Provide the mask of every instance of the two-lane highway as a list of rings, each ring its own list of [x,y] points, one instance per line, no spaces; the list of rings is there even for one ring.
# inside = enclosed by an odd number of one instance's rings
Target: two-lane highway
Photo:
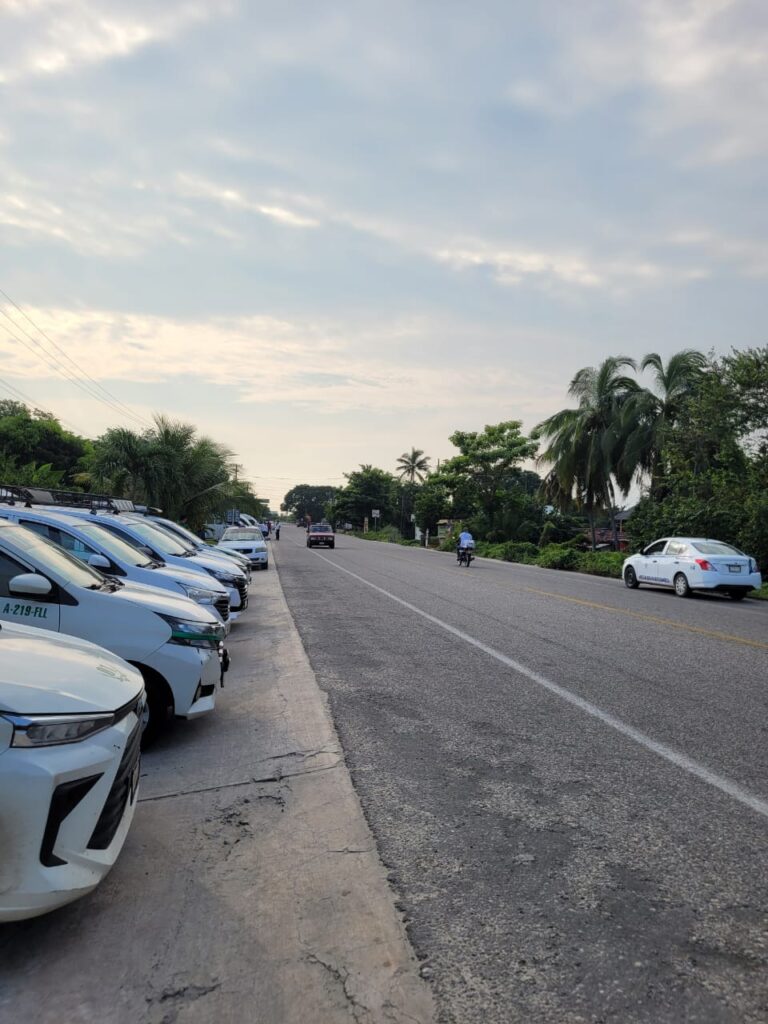
[[[411,938],[435,987],[443,1022],[763,1022],[768,1020],[768,671],[768,606],[713,597],[682,600],[662,591],[627,592],[619,582],[481,560],[462,570],[451,555],[337,536],[336,550],[306,549],[304,531],[286,526],[273,551],[285,593],[320,684],[326,690],[357,789],[409,923]]]

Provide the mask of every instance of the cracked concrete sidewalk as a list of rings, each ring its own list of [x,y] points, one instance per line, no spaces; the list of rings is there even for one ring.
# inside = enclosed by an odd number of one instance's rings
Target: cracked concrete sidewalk
[[[234,662],[214,715],[196,722],[181,722],[144,758],[139,808],[123,854],[107,880],[91,897],[46,917],[0,929],[0,1017],[60,1023],[239,1024],[431,1023],[434,1013],[431,992],[422,978],[350,779],[333,725],[286,605],[275,570],[254,575],[250,607],[229,637]]]

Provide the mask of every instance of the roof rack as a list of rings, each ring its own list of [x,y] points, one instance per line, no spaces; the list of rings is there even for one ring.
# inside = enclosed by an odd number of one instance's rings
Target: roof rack
[[[34,505],[51,505],[82,508],[88,508],[93,511],[104,510],[116,513],[134,511],[135,507],[133,501],[99,494],[64,490],[57,488],[45,488],[7,484],[0,484],[0,502],[12,505],[20,503],[27,507]]]

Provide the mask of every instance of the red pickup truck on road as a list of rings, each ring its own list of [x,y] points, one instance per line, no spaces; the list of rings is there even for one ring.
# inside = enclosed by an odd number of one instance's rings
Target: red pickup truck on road
[[[307,534],[307,547],[320,546],[327,546],[333,549],[335,546],[335,535],[331,526],[327,524],[311,524],[308,529]]]

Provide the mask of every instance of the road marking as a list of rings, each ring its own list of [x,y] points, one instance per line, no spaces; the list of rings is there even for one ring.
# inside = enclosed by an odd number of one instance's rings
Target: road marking
[[[581,605],[590,608],[612,612],[656,624],[726,642],[768,651],[768,642],[756,640],[680,622],[663,617],[580,598],[573,596],[549,592],[522,584],[517,584],[516,589],[520,592],[526,592]],[[508,592],[512,589],[496,580],[484,579],[482,584],[495,586]],[[409,558],[393,554],[390,557],[403,562],[414,564]],[[439,571],[455,574],[454,570],[441,566],[435,566]],[[489,559],[483,559],[498,564],[511,564]],[[604,577],[595,577],[595,579],[604,579]]]
[[[609,611],[650,622],[728,642],[749,646],[768,651],[768,643],[680,622],[673,620],[636,611],[608,605],[568,595],[564,595],[525,586],[522,588],[527,592],[573,603],[596,609]]]
[[[501,652],[340,565],[326,556],[315,552],[316,556],[337,570],[348,575],[368,587],[495,659],[559,698],[632,740],[637,744],[725,794],[768,819],[768,801],[762,799],[731,780],[714,772],[681,752],[661,743],[594,704],[554,682]]]

